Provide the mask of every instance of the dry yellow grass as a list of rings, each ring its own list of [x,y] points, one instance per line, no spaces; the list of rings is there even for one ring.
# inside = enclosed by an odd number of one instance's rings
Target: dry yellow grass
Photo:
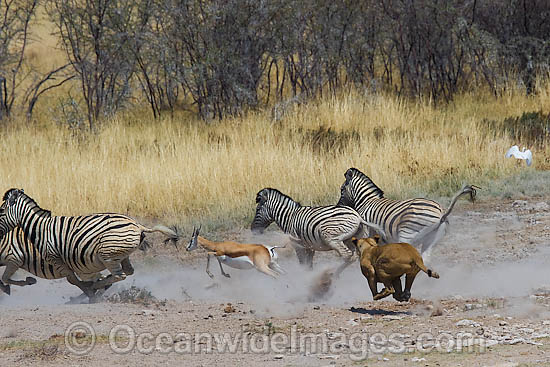
[[[109,211],[126,213],[130,215],[186,225],[200,221],[223,227],[247,224],[254,212],[256,191],[268,186],[277,188],[305,204],[328,204],[337,202],[344,172],[350,167],[357,167],[367,174],[391,197],[402,198],[420,194],[449,196],[465,182],[485,185],[495,179],[525,170],[524,166],[504,157],[505,150],[514,142],[502,131],[494,131],[479,122],[485,119],[501,120],[528,111],[547,111],[550,107],[550,84],[540,83],[536,96],[529,98],[511,88],[509,93],[497,99],[484,92],[462,95],[452,105],[436,108],[427,104],[407,102],[390,96],[344,93],[337,97],[314,101],[291,110],[280,122],[272,122],[269,112],[253,112],[244,117],[217,122],[206,123],[184,114],[153,121],[148,111],[136,110],[120,114],[100,127],[98,134],[75,134],[66,127],[54,124],[55,106],[69,89],[76,96],[80,91],[76,82],[51,95],[44,96],[35,110],[35,120],[28,125],[23,118],[17,118],[0,129],[0,188],[21,187],[41,205],[59,216]],[[39,41],[30,45],[27,55],[34,66],[43,71],[64,63],[64,55],[58,48],[53,26],[42,12],[33,29],[33,38]],[[535,168],[550,167],[547,149],[535,151]],[[328,133],[312,142],[311,135],[321,127],[328,128],[337,135]],[[341,149],[326,149],[331,142],[342,143]]]
[[[185,224],[200,221],[217,226],[247,225],[254,212],[256,192],[267,186],[278,188],[305,204],[329,204],[337,202],[345,170],[353,165],[367,174],[391,197],[405,197],[417,193],[450,195],[466,181],[482,185],[493,179],[524,170],[524,166],[504,157],[504,152],[514,142],[503,132],[495,132],[479,123],[483,118],[500,119],[527,111],[546,110],[550,104],[548,89],[542,89],[536,97],[528,98],[513,93],[498,99],[483,95],[461,97],[451,106],[437,109],[426,105],[401,101],[395,98],[382,96],[364,96],[353,93],[313,102],[290,111],[282,121],[274,123],[266,112],[251,113],[245,117],[207,123],[183,115],[154,121],[144,113],[124,113],[103,124],[97,135],[75,136],[65,127],[51,123],[47,112],[31,125],[16,121],[1,130],[0,188],[21,187],[41,205],[59,216],[108,211],[122,212],[138,217],[151,217],[167,222]],[[307,141],[308,132],[320,126],[330,127],[337,132],[357,132],[342,152],[318,150]],[[543,159],[536,159],[534,166],[546,164]],[[541,156],[548,152],[536,151]]]

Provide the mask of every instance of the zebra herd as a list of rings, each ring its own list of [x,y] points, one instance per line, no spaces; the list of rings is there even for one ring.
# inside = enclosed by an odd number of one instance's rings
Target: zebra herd
[[[66,278],[68,282],[80,288],[85,296],[92,301],[114,283],[122,280],[135,272],[128,257],[137,249],[146,248],[145,233],[160,232],[176,242],[179,236],[175,231],[160,225],[150,228],[145,227],[126,215],[111,213],[76,216],[52,216],[50,211],[40,208],[34,200],[19,189],[10,189],[5,193],[0,210],[0,266],[6,266],[0,284],[0,289],[9,294],[11,285],[24,286],[36,283],[35,278],[29,277],[22,281],[12,280],[11,276],[20,268],[41,278],[50,279]],[[393,200],[385,198],[382,190],[367,176],[355,168],[349,168],[345,174],[345,181],[341,187],[341,197],[336,205],[312,207],[302,205],[278,190],[270,188],[261,189],[256,196],[257,206],[251,229],[260,233],[274,221],[289,236],[300,263],[311,267],[315,251],[334,250],[345,259],[336,271],[337,275],[355,259],[351,237],[367,237],[376,232],[387,242],[408,242],[420,248],[426,256],[434,244],[444,235],[448,216],[459,197],[468,193],[474,200],[477,186],[465,185],[453,198],[450,206],[445,213],[437,202],[425,199]],[[110,274],[103,276],[102,270],[108,270]]]

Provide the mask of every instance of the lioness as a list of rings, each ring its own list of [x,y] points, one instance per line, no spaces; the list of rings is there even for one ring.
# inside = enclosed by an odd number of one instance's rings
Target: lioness
[[[437,273],[425,267],[421,256],[417,250],[411,245],[407,243],[394,243],[378,246],[380,236],[376,235],[372,237],[358,239],[353,236],[352,241],[357,247],[360,254],[360,264],[363,275],[367,278],[374,300],[378,300],[393,294],[395,299],[399,301],[408,301],[411,296],[410,290],[417,274],[421,270],[428,274],[428,276],[435,278],[440,278]],[[401,292],[401,284],[400,277],[406,273],[405,291]],[[385,287],[379,294],[377,291],[377,282],[383,283]]]

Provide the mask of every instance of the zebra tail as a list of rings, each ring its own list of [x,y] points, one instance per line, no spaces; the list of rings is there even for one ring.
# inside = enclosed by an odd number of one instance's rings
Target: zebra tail
[[[168,237],[168,238],[169,239],[165,240],[165,245],[168,241],[172,241],[174,245],[177,249],[177,243],[180,237],[181,236],[177,233],[177,229],[174,230],[162,225],[156,225],[155,227],[151,228],[144,227],[143,231],[149,233],[155,232],[159,232],[162,233]]]
[[[480,188],[474,185],[468,185],[466,184],[454,195],[448,208],[445,212],[441,217],[440,219],[440,223],[446,222],[448,215],[450,215],[458,199],[462,196],[468,194],[470,194],[471,200],[473,201],[475,197],[476,193],[476,189]]]
[[[453,197],[450,204],[448,208],[441,217],[439,221],[423,229],[416,235],[414,239],[414,243],[421,243],[423,238],[434,231],[439,229],[442,224],[447,222],[447,218],[451,213],[458,199],[463,195],[470,194],[472,200],[475,196],[476,191],[479,187],[472,185],[464,185]]]

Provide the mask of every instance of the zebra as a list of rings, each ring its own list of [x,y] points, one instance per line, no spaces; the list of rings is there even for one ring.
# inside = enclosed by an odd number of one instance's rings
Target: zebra
[[[341,187],[341,194],[338,204],[348,206],[357,210],[364,220],[374,223],[382,227],[384,235],[384,242],[388,243],[397,242],[405,242],[421,248],[421,252],[425,261],[429,258],[432,246],[444,236],[448,223],[447,218],[459,197],[466,194],[470,194],[470,199],[474,201],[478,187],[474,185],[465,185],[454,196],[448,209],[444,211],[440,204],[432,200],[421,198],[416,198],[405,200],[393,200],[384,197],[384,192],[366,175],[355,168],[349,168],[345,174],[345,181]]]
[[[0,266],[6,266],[0,282],[0,290],[9,295],[11,294],[10,284],[21,286],[32,285],[36,283],[36,279],[32,277],[28,277],[24,280],[19,281],[10,279],[13,274],[20,268],[40,277],[50,279],[55,279],[60,278],[59,274],[54,273],[54,269],[46,264],[36,249],[28,239],[20,228],[16,226],[13,230],[9,230],[6,221],[0,221],[0,232],[5,233],[0,240]],[[52,216],[49,211],[43,210],[41,214],[47,217]]]
[[[252,232],[263,232],[273,221],[286,233],[290,235],[291,241],[296,252],[299,262],[312,268],[315,251],[327,251],[334,250],[341,256],[345,258],[343,263],[334,274],[339,275],[354,259],[355,247],[351,241],[352,237],[364,237],[368,227],[372,227],[376,230],[381,230],[378,226],[368,223],[353,209],[349,207],[332,205],[315,207],[303,206],[278,190],[271,188],[264,188],[258,192],[256,197],[257,209],[251,227]]]
[[[1,231],[6,234],[0,239],[0,266],[6,266],[0,282],[0,290],[9,295],[11,294],[11,290],[10,285],[24,286],[36,284],[36,279],[32,277],[28,277],[24,280],[12,280],[11,278],[18,269],[22,269],[38,277],[51,280],[64,278],[64,276],[51,265],[45,262],[37,248],[31,243],[25,233],[21,228],[17,227],[9,231],[4,220],[0,225],[3,227]],[[99,273],[93,275],[92,279],[99,279],[102,275]],[[50,217],[50,211],[44,211],[44,215]],[[80,300],[81,296],[72,300]]]
[[[94,214],[81,216],[45,216],[41,214],[44,210],[30,197],[21,190],[13,188],[5,192],[0,210],[0,236],[5,235],[5,231],[19,226],[30,241],[36,248],[46,263],[53,267],[53,271],[59,273],[72,284],[80,288],[92,302],[98,289],[104,288],[133,274],[134,270],[129,260],[129,256],[136,248],[145,249],[144,233],[161,232],[176,242],[180,235],[170,229],[160,225],[153,228],[147,228],[126,215],[111,213]],[[80,279],[93,279],[95,275],[106,269],[111,273],[104,278],[96,281],[82,280]]]

